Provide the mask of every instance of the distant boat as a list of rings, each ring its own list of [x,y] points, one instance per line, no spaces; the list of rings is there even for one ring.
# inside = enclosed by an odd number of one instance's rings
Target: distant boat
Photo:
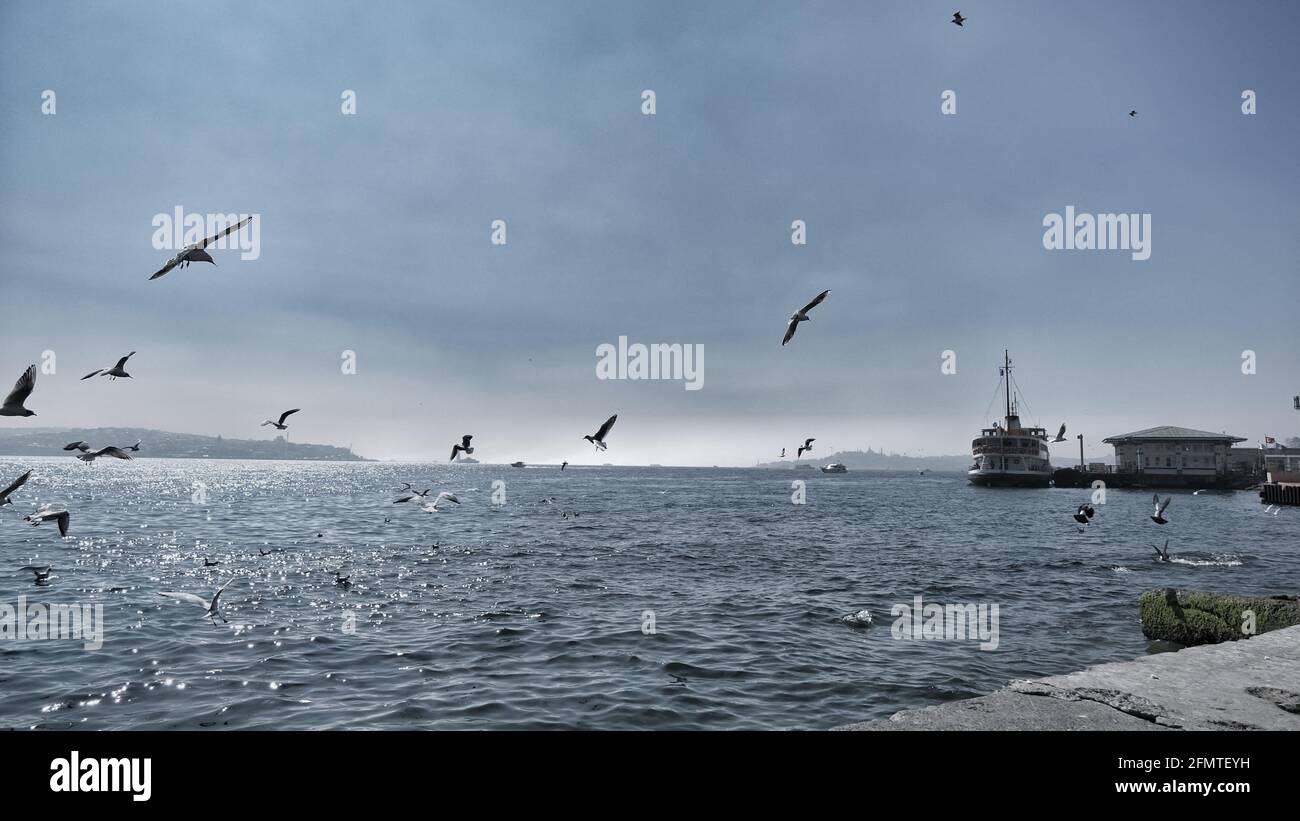
[[[520,468],[526,467],[524,461],[517,461],[512,463],[511,462],[511,467]]]
[[[833,474],[847,473],[847,466],[842,463],[833,463],[820,468],[823,473]]]
[[[663,467],[661,464],[653,463],[648,466],[654,468],[659,468]]]
[[[457,463],[468,464],[479,464],[479,461],[471,457],[467,456],[461,456],[457,461]]]

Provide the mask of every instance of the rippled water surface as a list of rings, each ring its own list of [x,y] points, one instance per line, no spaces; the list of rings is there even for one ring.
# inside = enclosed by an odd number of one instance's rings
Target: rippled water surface
[[[750,469],[576,468],[159,460],[81,462],[0,458],[0,481],[34,466],[36,475],[0,513],[0,602],[101,603],[107,628],[103,648],[91,652],[75,641],[0,641],[0,728],[288,728],[825,728],[993,690],[1013,678],[1061,673],[1147,653],[1135,606],[1140,591],[1165,586],[1254,594],[1295,593],[1300,575],[1300,509],[1266,515],[1255,493],[1175,495],[1164,528],[1148,520],[1149,492],[1112,491],[1085,533],[1070,518],[1086,490],[980,490],[956,474],[779,472]],[[975,643],[892,639],[890,607],[919,595],[932,602],[999,604],[999,647],[985,652]],[[436,515],[391,502],[405,480],[456,493],[463,503]],[[211,623],[199,608],[157,596],[158,591],[210,592],[229,580],[220,604],[229,624]],[[45,501],[72,510],[70,535],[61,540],[53,526],[29,527],[20,518]],[[1158,564],[1149,545],[1167,537],[1175,562]],[[49,585],[36,586],[26,564],[54,566]],[[850,626],[841,617],[865,609],[875,617],[872,626]],[[807,505],[791,504],[793,478],[807,481]],[[505,505],[492,504],[493,480],[504,480]],[[351,577],[350,589],[334,583],[338,568]],[[207,503],[194,503],[199,482]]]

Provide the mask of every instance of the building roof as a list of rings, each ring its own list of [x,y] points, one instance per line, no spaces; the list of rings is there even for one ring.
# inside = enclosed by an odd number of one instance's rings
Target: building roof
[[[1246,441],[1245,437],[1239,437],[1223,433],[1217,433],[1175,426],[1159,426],[1138,431],[1115,436],[1104,439],[1105,443],[1120,443],[1139,440],[1210,440],[1215,441],[1238,442]]]

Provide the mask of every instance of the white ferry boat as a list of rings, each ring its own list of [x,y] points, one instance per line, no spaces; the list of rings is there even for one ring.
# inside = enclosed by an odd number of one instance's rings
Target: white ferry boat
[[[821,471],[828,474],[833,473],[837,474],[840,473],[847,473],[847,466],[842,463],[833,463],[822,467]]]
[[[1012,388],[1011,365],[1008,352],[1004,352],[1004,364],[1000,369],[1001,382],[1005,384],[1005,415],[1002,422],[982,430],[980,437],[973,440],[972,446],[974,461],[968,472],[969,481],[977,485],[993,487],[1047,487],[1050,483],[1053,471],[1050,461],[1047,431],[1041,428],[1022,426]]]

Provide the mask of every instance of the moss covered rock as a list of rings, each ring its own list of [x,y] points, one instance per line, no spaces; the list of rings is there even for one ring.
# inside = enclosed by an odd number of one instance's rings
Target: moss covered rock
[[[1244,638],[1254,634],[1300,624],[1300,600],[1289,596],[1253,597],[1191,591],[1181,591],[1168,588],[1143,593],[1138,601],[1143,634],[1149,639],[1161,639],[1187,646],[1216,643]]]

